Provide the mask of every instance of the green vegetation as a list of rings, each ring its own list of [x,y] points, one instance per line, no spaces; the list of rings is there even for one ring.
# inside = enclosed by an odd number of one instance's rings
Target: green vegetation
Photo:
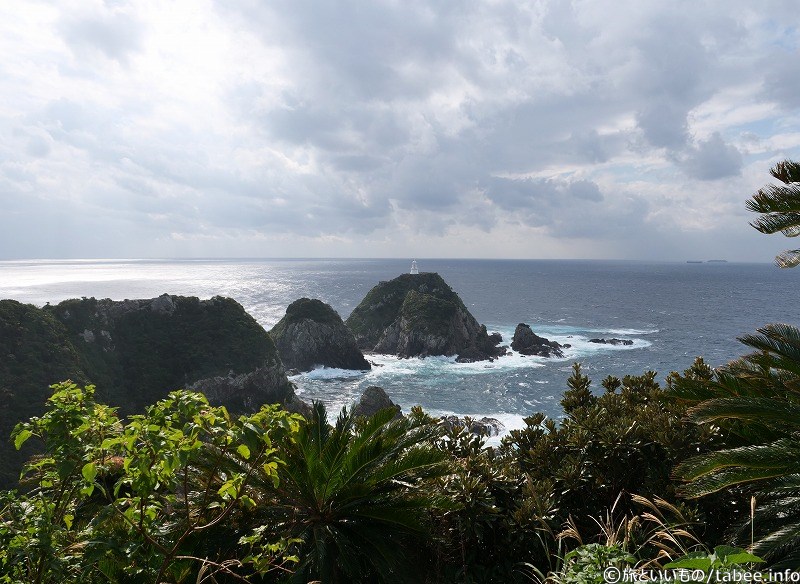
[[[441,299],[433,295],[410,290],[405,298],[400,309],[400,318],[407,322],[409,328],[422,334],[433,333],[440,333],[449,329],[458,310],[457,304],[450,300]]]
[[[47,386],[65,379],[85,383],[91,380],[98,384],[98,399],[119,407],[121,414],[142,413],[146,406],[166,396],[169,391],[183,387],[201,378],[249,372],[259,367],[280,367],[276,349],[264,329],[234,300],[218,297],[203,302],[193,297],[164,296],[153,301],[147,300],[116,302],[91,298],[67,301],[41,309],[9,300],[0,301],[0,413],[0,432],[7,437],[16,423],[42,413],[48,395]],[[19,454],[4,440],[0,449],[0,487],[15,485],[24,460],[34,451],[29,446]],[[291,392],[291,386],[284,377],[284,386],[275,392]]]
[[[341,319],[331,306],[317,299],[301,298],[291,303],[287,308],[285,316],[271,329],[270,335],[274,337],[279,337],[283,335],[290,324],[298,323],[304,320],[309,319],[317,323],[335,326],[341,323]]]
[[[44,454],[34,457],[26,468],[26,481],[32,488],[26,495],[5,494],[0,525],[0,582],[181,582],[196,574],[245,573],[264,574],[293,560],[285,551],[290,542],[262,542],[259,533],[248,527],[248,516],[257,505],[249,485],[256,479],[277,481],[278,458],[272,442],[297,430],[297,419],[271,405],[256,414],[233,419],[223,407],[211,407],[200,393],[175,392],[123,425],[113,408],[94,402],[94,387],[63,383],[55,386],[45,414],[15,428],[13,436],[17,448],[33,436],[44,441]],[[232,553],[238,540],[248,553],[240,558]]]
[[[707,427],[720,428],[724,434],[724,445],[719,450],[693,457],[681,463],[675,472],[677,478],[688,482],[679,489],[682,495],[693,498],[706,497],[710,494],[722,492],[740,504],[750,500],[750,513],[740,512],[730,536],[735,542],[751,544],[753,551],[780,567],[797,568],[800,564],[800,473],[800,329],[786,324],[770,324],[739,340],[756,351],[715,371],[712,377],[701,379],[676,379],[673,390],[674,397],[691,406],[689,419]],[[772,168],[770,173],[782,182],[782,186],[770,185],[758,191],[748,203],[748,209],[764,214],[752,224],[764,233],[781,232],[790,237],[800,236],[800,190],[800,164],[785,160]],[[790,250],[779,255],[775,262],[782,267],[794,267],[800,263],[800,250]]]
[[[79,354],[69,339],[67,330],[53,315],[36,307],[11,300],[0,300],[0,437],[0,487],[16,484],[22,466],[35,450],[28,445],[20,451],[13,449],[8,441],[8,437],[16,423],[40,414],[49,395],[48,386],[57,381],[65,379],[87,382],[89,378],[84,372]]]
[[[316,404],[311,419],[299,429],[293,440],[282,453],[285,463],[279,471],[280,482],[276,490],[274,503],[263,510],[264,524],[273,526],[277,532],[298,542],[297,552],[301,560],[292,581],[354,582],[367,581],[378,576],[382,582],[419,581],[424,574],[417,551],[428,535],[429,512],[441,505],[441,497],[430,489],[431,480],[448,472],[443,453],[432,447],[434,438],[439,432],[437,426],[420,417],[394,419],[395,411],[389,407],[367,420],[343,411],[332,428],[326,421],[326,413],[321,404]]]
[[[104,393],[101,398],[122,407],[122,413],[141,412],[145,406],[162,397],[165,391],[179,388],[199,379],[214,376],[246,373],[263,366],[275,366],[279,361],[274,345],[262,327],[235,300],[219,297],[204,302],[192,297],[168,297],[172,303],[172,309],[160,311],[152,309],[150,301],[130,301],[126,304],[94,299],[70,300],[46,309],[65,325],[71,340],[81,357],[83,368]],[[91,331],[93,341],[84,341],[84,331]]]
[[[749,210],[763,214],[750,224],[763,233],[770,234],[780,232],[789,237],[795,237],[800,235],[800,163],[786,160],[775,165],[769,172],[780,181],[781,185],[768,185],[758,191],[746,204]],[[794,267],[800,264],[800,250],[787,250],[778,255],[775,260],[779,267]]]

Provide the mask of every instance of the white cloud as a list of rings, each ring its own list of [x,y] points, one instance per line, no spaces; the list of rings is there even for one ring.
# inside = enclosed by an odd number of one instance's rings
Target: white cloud
[[[0,6],[0,203],[0,257],[227,255],[378,255],[681,258],[698,247],[744,259],[771,259],[775,242],[749,235],[743,201],[766,179],[770,161],[800,154],[796,55],[800,45],[796,28],[769,18],[793,8],[788,0],[728,3],[724,15],[707,3],[590,2],[562,0],[435,5],[421,1],[324,4],[303,0],[263,3],[255,0],[93,1],[74,6],[31,0],[23,7]]]

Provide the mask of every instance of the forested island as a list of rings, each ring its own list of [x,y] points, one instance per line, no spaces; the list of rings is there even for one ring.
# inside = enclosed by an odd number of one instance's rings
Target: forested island
[[[163,295],[154,299],[117,301],[84,298],[41,307],[0,300],[0,431],[12,440],[1,449],[0,538],[0,582],[608,582],[610,569],[699,569],[707,582],[746,571],[800,568],[800,508],[797,503],[800,402],[800,330],[788,324],[770,324],[741,339],[748,355],[713,370],[701,358],[660,385],[652,371],[591,381],[576,362],[562,397],[563,418],[556,420],[534,413],[495,447],[486,447],[484,431],[470,420],[442,420],[414,407],[405,413],[376,387],[331,424],[323,405],[299,400],[285,372],[323,366],[369,369],[369,351],[383,351],[407,358],[446,355],[465,361],[496,359],[507,350],[498,335],[490,335],[438,274],[409,274],[375,285],[346,321],[321,300],[299,298],[270,332],[263,329],[236,301]],[[763,188],[747,204],[760,215],[753,225],[767,234],[800,230],[800,165],[786,160],[771,170],[780,185]],[[556,356],[564,348],[520,323],[510,346],[530,356]],[[782,268],[800,264],[800,250],[777,256]],[[597,343],[622,344],[626,339],[594,339]]]

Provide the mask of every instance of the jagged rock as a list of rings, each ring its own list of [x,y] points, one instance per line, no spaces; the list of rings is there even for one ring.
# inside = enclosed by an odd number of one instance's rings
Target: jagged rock
[[[619,345],[624,345],[626,346],[633,345],[633,340],[612,338],[613,339],[597,338],[594,339],[589,339],[588,342],[600,344]]]
[[[563,346],[555,341],[551,341],[534,333],[528,324],[523,323],[519,323],[516,328],[511,345],[512,349],[524,355],[540,356],[547,357],[564,357],[562,349],[568,345]]]
[[[393,354],[403,357],[422,357],[438,355],[450,356],[464,354],[471,360],[487,360],[503,354],[504,350],[497,347],[502,338],[497,335],[488,335],[486,328],[478,323],[457,295],[438,274],[434,273],[403,274],[389,282],[382,282],[373,288],[353,311],[345,323],[353,332],[359,347],[366,351]]]
[[[285,367],[305,371],[321,366],[345,369],[368,370],[371,366],[357,345],[352,333],[344,324],[340,317],[331,306],[315,299],[301,298],[292,303],[287,309],[286,314],[269,333],[275,344]]]
[[[469,417],[462,417],[452,415],[442,418],[442,422],[448,429],[459,428],[465,428],[471,433],[476,435],[489,437],[498,435],[506,428],[501,422],[495,418],[483,417],[477,420]]]
[[[175,304],[171,296],[166,293],[151,301],[150,306],[151,310],[158,313],[171,315],[175,310]]]
[[[237,375],[231,372],[225,376],[217,376],[199,380],[187,386],[186,389],[202,392],[206,396],[210,403],[223,404],[228,408],[234,411],[257,411],[262,404],[280,404],[286,407],[290,404],[296,404],[297,397],[290,383],[285,383],[285,374],[282,367],[260,367],[251,372]]]
[[[360,398],[353,408],[354,415],[361,416],[370,417],[379,411],[388,408],[394,408],[396,411],[395,419],[402,416],[401,407],[393,402],[386,393],[384,389],[378,386],[369,386],[362,394]]]
[[[301,415],[307,419],[311,419],[313,414],[313,409],[311,405],[295,395],[284,403],[284,407],[287,411]]]

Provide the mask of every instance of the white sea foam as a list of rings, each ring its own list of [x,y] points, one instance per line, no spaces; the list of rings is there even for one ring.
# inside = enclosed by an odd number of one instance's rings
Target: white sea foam
[[[368,355],[368,359],[377,365],[369,372],[368,376],[373,377],[391,376],[407,374],[418,375],[440,375],[445,372],[456,373],[464,375],[477,375],[501,371],[508,371],[518,369],[526,369],[544,367],[543,363],[515,352],[511,354],[502,356],[492,361],[479,361],[471,363],[456,363],[456,357],[446,357],[440,356],[421,358],[401,358],[392,355],[372,354]]]
[[[654,334],[660,332],[660,329],[643,329],[623,328],[621,329],[610,329],[606,332],[617,335],[645,335]],[[603,332],[602,330],[597,332]]]
[[[493,446],[499,445],[500,441],[512,430],[524,428],[526,426],[524,420],[525,416],[503,412],[497,413],[464,413],[445,410],[431,410],[426,412],[433,417],[444,417],[448,416],[469,417],[476,420],[483,418],[492,418],[498,420],[503,426],[500,430],[499,434],[495,436],[487,437],[486,441],[486,445]]]
[[[366,374],[365,371],[334,368],[324,367],[320,367],[308,372],[305,372],[295,376],[290,376],[289,378],[294,380],[300,378],[323,380],[345,379],[362,377]]]

